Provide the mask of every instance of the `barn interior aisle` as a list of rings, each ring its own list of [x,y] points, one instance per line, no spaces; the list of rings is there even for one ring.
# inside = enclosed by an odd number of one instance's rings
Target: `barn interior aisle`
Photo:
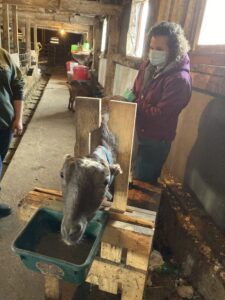
[[[72,154],[75,140],[74,124],[74,114],[67,110],[68,100],[69,95],[67,86],[65,84],[66,80],[64,68],[55,68],[45,90],[31,121],[28,126],[13,158],[1,182],[1,200],[7,203],[12,207],[13,211],[12,215],[7,218],[0,219],[0,261],[1,271],[0,290],[1,292],[0,299],[8,300],[17,299],[30,300],[43,299],[44,295],[44,286],[42,276],[26,269],[21,263],[19,259],[10,249],[12,242],[24,224],[19,218],[18,213],[18,204],[20,200],[24,198],[26,194],[36,186],[56,189],[60,189],[60,169],[62,165],[64,156],[68,153]],[[27,283],[32,281],[32,285]]]

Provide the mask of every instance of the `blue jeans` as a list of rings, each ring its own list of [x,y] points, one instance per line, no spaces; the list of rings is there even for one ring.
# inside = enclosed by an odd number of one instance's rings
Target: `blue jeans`
[[[138,146],[137,155],[134,164],[134,178],[139,180],[153,184],[156,184],[158,179],[160,176],[163,165],[169,153],[171,145],[171,142],[167,141],[158,141],[150,139],[139,138],[138,139]]]
[[[4,129],[0,129],[0,175],[1,177],[2,169],[2,164],[8,150],[12,136],[12,133],[11,128],[8,128]]]

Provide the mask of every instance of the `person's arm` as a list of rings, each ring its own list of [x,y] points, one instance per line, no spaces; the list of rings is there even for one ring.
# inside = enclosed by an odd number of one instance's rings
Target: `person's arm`
[[[19,100],[14,100],[13,103],[14,110],[15,112],[15,116],[12,125],[12,130],[15,135],[21,135],[23,130],[22,116],[23,114],[23,101]]]
[[[13,133],[17,135],[21,135],[22,134],[23,126],[22,120],[23,110],[23,91],[24,83],[21,72],[17,66],[16,66],[12,60],[11,61],[12,69],[11,86],[13,94],[12,98],[12,102],[14,109],[15,116],[12,125],[12,129]]]
[[[163,114],[167,115],[175,113],[178,113],[186,106],[190,99],[191,95],[191,83],[186,80],[182,78],[177,78],[174,80],[168,80],[163,89],[163,93],[160,100],[158,101],[156,105],[152,105],[146,104],[143,101],[143,105],[140,105],[139,109],[140,109],[145,112],[145,114],[149,116],[150,117],[156,117]]]

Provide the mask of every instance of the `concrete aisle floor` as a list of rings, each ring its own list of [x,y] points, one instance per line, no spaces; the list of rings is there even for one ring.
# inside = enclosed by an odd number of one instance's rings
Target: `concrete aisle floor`
[[[11,250],[11,245],[18,232],[24,224],[18,217],[18,213],[17,204],[26,194],[36,186],[54,189],[60,189],[60,181],[59,172],[63,162],[64,155],[68,153],[73,155],[73,149],[75,141],[74,118],[74,114],[67,110],[68,98],[69,97],[68,90],[65,84],[66,78],[62,75],[64,70],[57,68],[47,85],[41,100],[33,117],[11,162],[1,182],[2,191],[0,193],[0,200],[9,203],[13,209],[13,213],[10,217],[0,219],[0,300],[40,300],[44,299],[44,284],[42,276],[27,270],[22,264],[19,259]]]

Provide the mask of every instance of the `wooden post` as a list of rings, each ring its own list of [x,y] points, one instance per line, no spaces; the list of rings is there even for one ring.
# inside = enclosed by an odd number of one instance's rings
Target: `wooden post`
[[[90,45],[91,50],[93,47],[93,26],[89,26],[88,35],[88,41]]]
[[[101,29],[101,23],[99,22],[97,22],[93,28],[93,50],[94,48],[93,55],[93,62],[92,67],[96,72],[96,74],[98,74],[99,62],[99,58],[101,47],[101,38],[102,34]]]
[[[26,42],[26,52],[28,56],[28,64],[30,67],[30,61],[31,57],[30,53],[31,49],[31,43],[30,28],[30,20],[29,17],[26,21],[25,33],[26,37],[25,36]]]
[[[115,64],[113,61],[113,55],[117,53],[118,49],[119,39],[119,18],[116,16],[110,16],[108,19],[108,38],[109,36],[108,43],[107,66],[106,70],[105,91],[105,95],[112,95],[113,89],[115,70]]]
[[[76,137],[75,150],[74,148],[75,157],[84,156],[90,154],[91,148],[91,132],[100,127],[101,121],[101,100],[96,98],[76,97],[76,116],[75,123]]]
[[[14,53],[19,53],[19,49],[18,34],[18,24],[17,11],[17,7],[18,6],[14,5],[12,7],[12,25],[13,41],[13,47]]]
[[[8,4],[4,3],[2,5],[3,21],[3,48],[9,52],[10,52],[10,43],[9,26],[9,13]]]
[[[2,43],[1,34],[1,27],[0,29],[0,47],[2,47]]]
[[[156,0],[150,0],[149,3],[149,10],[146,27],[145,34],[145,41],[143,51],[143,58],[145,58],[145,60],[148,56],[150,44],[150,38],[148,34],[152,26],[156,23],[159,12],[160,5],[160,1]]]
[[[37,53],[38,52],[37,41],[38,43],[37,38],[37,25],[34,25],[33,30],[33,35],[34,45],[34,49]]]
[[[132,103],[122,102],[111,100],[110,103],[110,110],[109,127],[111,131],[115,134],[117,141],[117,152],[118,156],[117,161],[120,165],[123,173],[115,179],[115,191],[113,201],[112,208],[119,211],[126,211],[128,195],[128,188],[130,168],[131,162],[131,158],[133,146],[133,140],[135,124],[136,114],[136,104]]]

